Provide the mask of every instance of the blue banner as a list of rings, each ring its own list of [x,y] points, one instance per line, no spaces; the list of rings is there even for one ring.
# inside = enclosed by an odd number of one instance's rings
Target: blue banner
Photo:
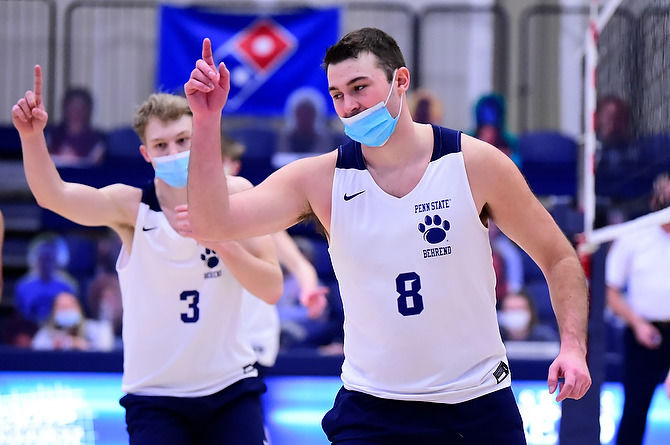
[[[268,116],[282,114],[287,97],[295,90],[302,87],[312,87],[322,93],[327,104],[331,101],[327,88],[327,80],[321,65],[327,48],[337,42],[339,31],[339,12],[338,8],[320,9],[301,9],[288,13],[269,15],[260,15],[220,13],[205,9],[176,7],[162,5],[160,11],[160,33],[158,61],[157,90],[183,95],[183,87],[202,52],[202,42],[205,37],[210,37],[215,63],[224,62],[231,74],[231,90],[223,114],[263,115]],[[334,112],[331,105],[329,112]]]

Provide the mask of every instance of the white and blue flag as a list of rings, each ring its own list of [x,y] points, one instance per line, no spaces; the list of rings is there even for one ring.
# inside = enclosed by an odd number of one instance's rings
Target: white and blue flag
[[[321,66],[327,48],[337,42],[339,27],[339,8],[317,9],[300,9],[280,14],[262,15],[222,13],[200,8],[186,8],[162,5],[160,9],[160,35],[158,60],[157,89],[181,94],[197,59],[201,55],[202,41],[205,37],[210,37],[215,63],[224,62],[230,72],[231,88],[224,114],[278,115],[283,113],[286,99],[291,92],[302,87],[312,87],[321,92],[328,102],[327,80]]]

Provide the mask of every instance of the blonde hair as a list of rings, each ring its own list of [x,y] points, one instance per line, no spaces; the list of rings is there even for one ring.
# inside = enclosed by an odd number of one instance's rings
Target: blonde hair
[[[223,158],[227,158],[233,161],[239,161],[244,153],[246,148],[242,143],[228,136],[225,132],[221,132],[221,150]]]
[[[192,116],[192,113],[188,104],[187,100],[183,97],[171,94],[160,93],[153,94],[139,106],[135,113],[133,121],[133,127],[143,144],[146,143],[145,138],[145,131],[149,121],[153,116],[164,122],[168,122],[176,120],[185,115]]]

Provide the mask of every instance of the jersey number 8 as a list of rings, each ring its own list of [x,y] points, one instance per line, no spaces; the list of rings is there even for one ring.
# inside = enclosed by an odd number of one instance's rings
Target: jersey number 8
[[[421,288],[420,277],[416,272],[400,273],[396,279],[396,289],[399,295],[397,299],[398,311],[404,316],[418,315],[422,312],[424,308],[422,296],[418,292]]]

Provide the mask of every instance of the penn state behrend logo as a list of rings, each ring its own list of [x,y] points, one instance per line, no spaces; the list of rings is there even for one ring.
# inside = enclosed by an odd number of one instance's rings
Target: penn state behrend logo
[[[431,244],[438,244],[445,240],[447,236],[447,232],[450,228],[450,224],[448,220],[444,219],[444,220],[438,215],[426,215],[421,223],[418,224],[418,231],[423,234],[423,239]]]
[[[220,260],[217,255],[215,251],[205,247],[205,251],[200,256],[201,259],[209,269],[213,269],[220,264]],[[216,270],[209,270],[203,274],[205,279],[212,278],[220,277],[222,274],[222,269]]]
[[[200,256],[201,260],[211,269],[215,268],[219,263],[220,261],[215,251],[212,250],[208,248],[206,248],[204,254],[203,252]]]

